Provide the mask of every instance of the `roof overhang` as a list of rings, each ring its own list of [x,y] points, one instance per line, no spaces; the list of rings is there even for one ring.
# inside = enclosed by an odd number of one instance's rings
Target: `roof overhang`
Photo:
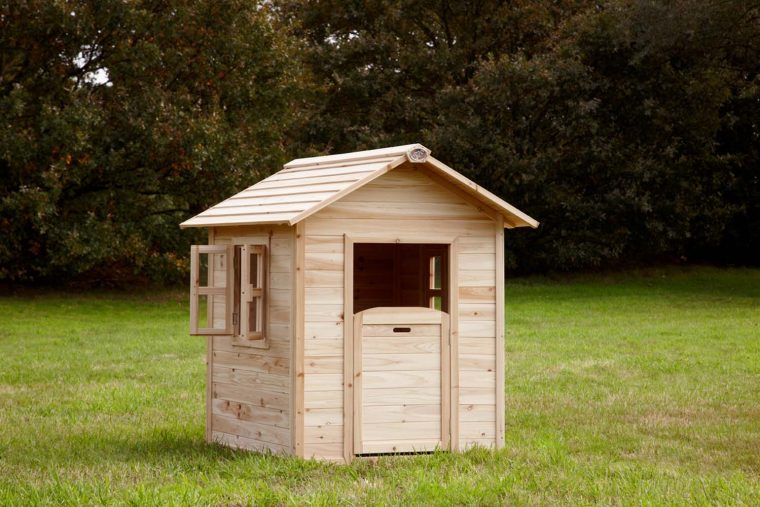
[[[537,228],[539,222],[430,155],[430,150],[418,143],[401,146],[343,154],[297,159],[286,164],[282,170],[196,216],[180,224],[181,228],[266,224],[281,224],[294,225],[406,162],[425,167],[433,175],[474,199],[488,209],[502,217],[506,228],[528,227]]]

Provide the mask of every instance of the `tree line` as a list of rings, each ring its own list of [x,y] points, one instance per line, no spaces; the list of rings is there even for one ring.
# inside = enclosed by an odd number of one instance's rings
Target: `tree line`
[[[515,273],[582,270],[676,261],[757,264],[760,257],[760,3],[754,0],[477,0],[465,2],[422,0],[304,0],[246,1],[0,0],[0,263],[0,281],[115,284],[139,280],[171,284],[185,279],[189,244],[206,241],[200,231],[180,231],[176,224],[279,169],[290,158],[419,142],[431,148],[435,156],[543,222],[538,230],[507,234],[508,269]]]

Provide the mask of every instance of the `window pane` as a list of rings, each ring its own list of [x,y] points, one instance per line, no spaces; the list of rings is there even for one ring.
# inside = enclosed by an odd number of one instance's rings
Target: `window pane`
[[[429,263],[430,266],[429,271],[430,282],[429,287],[431,289],[441,289],[442,277],[441,268],[442,270],[442,260],[441,256],[434,256],[430,258]]]
[[[226,287],[226,260],[227,255],[223,253],[199,253],[199,287]]]
[[[223,253],[216,253],[214,254],[210,254],[209,259],[209,264],[212,268],[211,277],[209,283],[210,286],[217,287],[227,287],[227,282],[226,278],[227,274],[227,255]]]
[[[198,295],[198,307],[197,318],[198,320],[197,324],[198,328],[205,328],[209,327],[208,322],[208,300],[209,296],[205,295]]]
[[[199,261],[199,272],[198,285],[201,287],[209,287],[209,269],[208,269],[210,254],[204,253],[199,253],[198,257]]]
[[[430,299],[429,306],[430,308],[438,310],[442,310],[442,297],[440,296],[432,296]]]
[[[250,254],[249,259],[249,283],[255,288],[260,288],[258,281],[258,254]]]
[[[248,332],[255,332],[260,330],[257,327],[259,313],[258,310],[258,304],[259,298],[254,298],[254,300],[247,303],[248,305],[249,316],[248,323]]]
[[[226,307],[226,297],[223,295],[208,295],[202,294],[197,296],[198,298],[197,320],[196,324],[198,328],[204,328],[220,330],[225,329],[226,321],[226,317],[225,313]]]

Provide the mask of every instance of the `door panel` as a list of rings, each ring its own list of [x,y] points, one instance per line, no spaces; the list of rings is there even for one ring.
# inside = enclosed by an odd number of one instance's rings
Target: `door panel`
[[[355,315],[355,383],[354,446],[355,454],[364,454],[427,451],[447,447],[449,439],[450,378],[448,374],[449,356],[449,314],[433,309],[418,307],[380,307],[366,310]]]

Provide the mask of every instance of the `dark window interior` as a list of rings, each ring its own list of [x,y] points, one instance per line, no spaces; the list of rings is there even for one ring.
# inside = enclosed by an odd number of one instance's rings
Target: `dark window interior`
[[[370,308],[383,306],[410,307],[429,307],[448,312],[448,245],[431,244],[358,243],[354,245],[354,311],[359,312]]]

